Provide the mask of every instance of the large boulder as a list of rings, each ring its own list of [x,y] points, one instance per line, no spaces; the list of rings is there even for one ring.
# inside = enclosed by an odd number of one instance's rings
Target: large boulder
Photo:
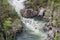
[[[21,15],[26,18],[30,18],[38,15],[37,11],[33,11],[33,9],[24,9],[22,10],[21,11]]]
[[[36,16],[40,16],[41,17],[45,16],[45,10],[46,12],[45,8],[40,8],[38,9],[40,10],[36,11],[31,8],[26,8],[21,10],[20,11],[22,16],[26,18],[30,18]]]
[[[38,17],[39,16],[45,16],[45,10],[46,12],[45,7],[44,9],[43,7],[39,9]]]

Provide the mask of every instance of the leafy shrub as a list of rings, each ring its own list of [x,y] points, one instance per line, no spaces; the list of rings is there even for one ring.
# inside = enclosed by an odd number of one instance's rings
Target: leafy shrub
[[[60,33],[56,32],[54,40],[58,40],[58,36],[59,34]]]
[[[7,18],[7,20],[5,20],[4,24],[3,22],[3,26],[7,31],[12,25],[11,18]]]

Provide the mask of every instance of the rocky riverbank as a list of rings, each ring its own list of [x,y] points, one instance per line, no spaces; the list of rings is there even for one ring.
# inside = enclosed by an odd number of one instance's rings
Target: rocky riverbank
[[[48,36],[46,40],[56,40],[55,36],[56,38],[56,35],[58,36],[58,40],[59,40],[60,34],[60,27],[56,27],[58,28],[51,26],[48,25],[48,24],[44,24],[46,25],[43,27],[44,32],[48,32],[47,33]],[[57,34],[55,33],[59,33]]]
[[[38,16],[43,17],[45,14],[46,9],[42,7],[41,6],[38,10],[34,10],[31,6],[28,5],[30,5],[28,1],[26,1],[24,2],[25,8],[21,10],[20,11],[22,16],[26,18],[30,18],[36,16]]]

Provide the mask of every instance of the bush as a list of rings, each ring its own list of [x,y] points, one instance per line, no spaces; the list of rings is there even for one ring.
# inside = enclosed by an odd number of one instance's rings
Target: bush
[[[58,36],[59,34],[60,33],[56,32],[54,40],[58,40]]]
[[[7,20],[5,20],[5,22],[3,24],[4,29],[8,30],[12,25],[11,18],[7,18]]]

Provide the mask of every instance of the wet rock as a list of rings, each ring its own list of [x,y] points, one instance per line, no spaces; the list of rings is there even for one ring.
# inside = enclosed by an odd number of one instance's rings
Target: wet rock
[[[43,28],[44,32],[50,31],[49,30],[49,25],[45,24],[45,26]]]
[[[45,16],[45,9],[43,8],[39,9],[39,11],[36,11],[29,7],[21,10],[20,11],[22,16],[26,18],[30,18],[36,16],[42,17]]]
[[[50,28],[46,26],[44,27],[43,28],[44,32],[47,32],[49,29]]]
[[[37,11],[33,11],[33,9],[25,9],[21,11],[21,15],[26,18],[30,18],[36,16],[37,16]]]
[[[38,16],[44,16],[45,14],[45,8],[40,8],[39,11]]]
[[[48,36],[49,40],[53,40],[54,38],[55,33],[54,32],[50,26],[48,33]]]

